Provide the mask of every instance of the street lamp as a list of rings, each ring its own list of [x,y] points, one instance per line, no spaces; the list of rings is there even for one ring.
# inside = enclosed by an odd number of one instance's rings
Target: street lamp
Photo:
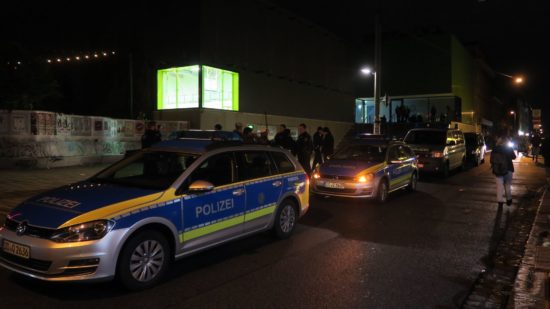
[[[515,130],[516,122],[516,114],[514,110],[511,110],[510,112],[510,116],[511,114],[514,118],[514,120],[513,124],[512,129]]]
[[[370,68],[369,67],[365,67],[361,69],[361,73],[365,75],[373,75],[374,77],[374,90],[375,116],[373,128],[373,133],[376,134],[380,134],[380,101],[378,97],[378,83],[376,71],[374,71]]]

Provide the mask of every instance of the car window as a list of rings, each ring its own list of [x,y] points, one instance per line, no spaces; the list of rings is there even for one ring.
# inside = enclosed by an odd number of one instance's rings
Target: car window
[[[271,155],[279,173],[286,173],[293,172],[295,171],[295,167],[285,154],[280,152],[271,152]]]
[[[359,144],[357,145],[350,145],[341,149],[334,154],[332,158],[338,160],[353,160],[371,162],[384,162],[386,154],[386,147],[375,145],[363,145]]]
[[[394,161],[399,160],[399,151],[398,147],[391,147],[388,152],[388,160],[390,161]]]
[[[232,152],[225,153],[214,155],[205,160],[200,166],[195,169],[187,179],[185,183],[188,186],[198,180],[204,180],[210,182],[216,187],[226,185],[234,182],[234,176],[235,164],[233,154]]]
[[[238,162],[238,180],[241,181],[270,176],[270,175],[275,174],[275,167],[269,157],[267,152],[263,151],[241,151],[236,153]]]
[[[154,189],[167,189],[198,157],[197,155],[160,151],[155,151],[153,152],[142,152],[127,158],[107,169],[91,179],[92,182],[109,183]]]
[[[406,160],[414,156],[411,149],[405,146],[401,145],[400,147],[399,145],[399,154],[400,160]]]
[[[462,132],[460,131],[455,131],[457,144],[464,144],[464,137]]]
[[[406,136],[404,142],[408,144],[413,144],[420,145],[418,144],[433,145],[439,145],[444,144],[445,140],[445,132],[441,131],[423,130],[416,130],[414,131],[410,131]]]

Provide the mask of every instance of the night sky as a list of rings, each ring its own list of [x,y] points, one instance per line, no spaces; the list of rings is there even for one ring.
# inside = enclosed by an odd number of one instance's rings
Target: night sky
[[[512,75],[521,74],[527,81],[521,90],[523,94],[534,107],[543,107],[543,115],[546,123],[550,123],[550,110],[544,110],[548,98],[547,89],[550,82],[547,60],[550,53],[549,35],[550,23],[550,10],[539,1],[499,1],[495,0],[423,1],[386,0],[382,1],[329,1],[325,2],[308,0],[297,1],[285,0],[274,0],[277,4],[304,17],[353,42],[359,43],[371,40],[374,29],[373,21],[376,14],[380,16],[383,33],[449,32],[456,34],[465,45],[474,44],[479,45],[486,55],[487,61],[494,70]],[[129,48],[137,38],[141,23],[154,24],[160,22],[164,12],[173,14],[178,2],[154,2],[158,9],[151,11],[138,9],[146,2],[137,0],[130,5],[108,1],[71,2],[67,1],[12,1],[3,4],[0,12],[1,42],[19,42],[34,56],[48,57],[70,52],[101,50],[115,50]],[[502,83],[511,83],[504,76]],[[182,12],[181,18],[186,18]]]

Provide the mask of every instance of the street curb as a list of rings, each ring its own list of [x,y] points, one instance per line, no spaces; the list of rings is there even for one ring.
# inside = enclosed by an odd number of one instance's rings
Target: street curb
[[[525,249],[514,283],[513,291],[508,303],[507,308],[544,308],[545,304],[545,284],[546,276],[544,271],[536,269],[537,259],[537,250],[542,247],[544,238],[542,236],[544,232],[550,232],[550,195],[548,192],[550,180],[547,177],[547,184],[541,197],[537,211],[529,237],[525,245]]]

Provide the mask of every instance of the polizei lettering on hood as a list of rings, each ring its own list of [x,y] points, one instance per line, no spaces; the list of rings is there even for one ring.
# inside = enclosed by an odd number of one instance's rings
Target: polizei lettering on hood
[[[232,209],[234,207],[234,203],[233,199],[224,199],[226,200],[221,200],[216,202],[205,204],[201,206],[197,206],[195,209],[196,218],[199,218],[201,216],[206,216],[214,214]]]

